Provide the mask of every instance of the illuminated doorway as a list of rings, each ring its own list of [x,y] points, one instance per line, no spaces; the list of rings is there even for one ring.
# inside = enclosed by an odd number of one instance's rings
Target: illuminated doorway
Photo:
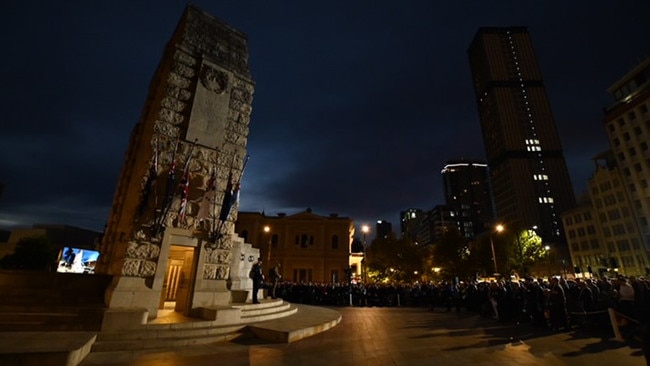
[[[188,310],[189,306],[191,287],[195,273],[193,269],[195,248],[190,246],[175,245],[171,245],[161,294],[160,309],[167,310],[172,310],[183,313]]]

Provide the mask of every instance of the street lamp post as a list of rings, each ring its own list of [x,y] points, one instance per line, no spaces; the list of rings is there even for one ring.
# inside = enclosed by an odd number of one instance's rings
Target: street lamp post
[[[552,275],[551,266],[551,262],[550,253],[551,247],[548,245],[547,245],[544,247],[546,251],[547,261],[548,278],[550,279]]]
[[[494,267],[494,274],[498,273],[497,260],[496,261],[495,249],[493,240],[494,232],[490,232],[490,242],[492,254],[493,263]],[[495,229],[497,233],[501,233],[504,229],[504,225],[499,224],[495,226]]]
[[[368,225],[363,225],[361,228],[363,235],[363,243],[362,241],[363,248],[362,269],[362,275],[364,283],[367,282],[367,272],[366,253],[367,249],[366,242],[366,236],[369,231],[370,230]]]
[[[263,229],[267,237],[267,265],[270,266],[271,254],[271,241],[270,230],[271,230],[270,226],[266,225]]]

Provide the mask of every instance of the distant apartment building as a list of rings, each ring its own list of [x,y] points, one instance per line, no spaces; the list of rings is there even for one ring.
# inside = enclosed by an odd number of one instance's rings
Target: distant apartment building
[[[586,277],[590,277],[607,271],[607,266],[604,262],[607,256],[601,239],[603,234],[600,231],[600,227],[594,214],[594,211],[591,200],[587,200],[571,210],[567,211],[562,214],[563,223],[567,234],[567,239],[571,256],[571,260],[574,265],[573,272],[577,275],[582,273]]]
[[[351,256],[351,247],[355,231],[353,222],[350,218],[340,217],[336,214],[322,216],[314,214],[310,208],[306,210],[292,215],[280,214],[276,216],[267,216],[263,213],[251,212],[239,212],[235,226],[235,232],[254,248],[258,248],[266,271],[276,262],[280,263],[282,274],[284,279],[296,282],[337,282],[346,281],[345,270],[354,265],[354,269],[358,275],[361,269],[358,262],[359,258]]]
[[[448,161],[441,172],[443,180],[446,207],[455,212],[455,219],[458,223],[462,235],[470,240],[488,228],[494,219],[493,208],[489,184],[488,166],[484,161],[458,160],[456,161]]]
[[[560,214],[575,206],[575,199],[559,136],[531,38],[525,27],[479,28],[468,50],[476,100],[484,142],[496,215],[495,219],[510,228],[526,229],[536,226],[538,234],[550,245],[567,252]]]
[[[420,225],[424,216],[423,210],[416,208],[411,208],[400,212],[400,220],[401,238],[407,238],[413,242],[417,242],[417,236]]]
[[[431,230],[433,242],[438,242],[442,240],[444,236],[452,230],[456,230],[462,233],[461,225],[463,221],[459,219],[457,212],[449,206],[443,205],[436,205],[429,213],[431,220]]]
[[[650,213],[650,150],[648,144],[650,140],[650,58],[641,63],[608,89],[615,101],[613,105],[605,109],[604,126],[607,132],[611,149],[594,158],[596,170],[589,181],[589,193],[592,204],[590,210],[585,205],[582,216],[589,215],[593,220],[598,238],[592,238],[594,233],[581,230],[577,209],[563,214],[563,221],[567,232],[571,256],[576,266],[587,264],[593,268],[594,262],[598,267],[598,272],[603,274],[646,275],[650,274],[650,231],[648,220]]]
[[[610,243],[617,252],[621,254],[621,265],[635,268],[648,267],[648,258],[650,251],[650,177],[650,114],[650,57],[629,72],[608,89],[609,93],[614,97],[614,104],[605,110],[604,124],[616,162],[622,176],[622,185],[630,203],[628,221],[634,221],[634,224],[628,223],[622,227],[618,226],[612,235],[619,236],[639,236],[640,243],[629,241],[615,241]]]
[[[650,147],[650,57],[628,73],[607,90],[614,97],[615,103],[605,110],[604,125],[619,169],[622,175],[622,182],[631,202],[631,213],[636,219],[636,223],[643,239],[642,245],[647,254],[650,249]]]
[[[572,259],[577,271],[591,270],[601,276],[605,275],[614,276],[618,274],[629,275],[643,275],[647,273],[648,259],[647,251],[642,247],[643,239],[635,218],[630,200],[623,182],[623,177],[612,152],[608,151],[595,157],[596,169],[588,183],[589,189],[589,202],[567,212],[562,215]]]
[[[386,238],[390,236],[393,232],[391,223],[385,220],[378,220],[376,224],[375,238]]]

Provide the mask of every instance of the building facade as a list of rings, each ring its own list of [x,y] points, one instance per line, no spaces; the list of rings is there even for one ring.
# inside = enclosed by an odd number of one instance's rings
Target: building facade
[[[355,232],[354,224],[351,219],[333,214],[326,216],[320,216],[308,210],[291,215],[281,214],[274,216],[267,216],[263,213],[251,212],[239,212],[235,228],[236,233],[255,248],[259,248],[266,272],[276,263],[280,263],[282,275],[285,280],[297,282],[319,282],[323,283],[338,282],[347,282],[346,272],[352,265],[354,274],[361,275],[361,256],[352,256],[351,247]]]
[[[623,227],[619,226],[611,228],[624,236],[631,236],[629,241],[620,240],[609,244],[611,251],[620,254],[620,265],[635,269],[639,272],[650,274],[650,264],[648,260],[650,254],[650,128],[650,57],[639,64],[610,87],[607,91],[614,97],[615,103],[605,110],[604,125],[621,179],[621,186],[630,205],[621,210],[621,215],[626,215],[626,223]]]
[[[650,275],[650,236],[648,224],[650,205],[650,150],[648,145],[650,133],[650,59],[646,59],[608,89],[615,101],[613,105],[605,109],[604,124],[610,143],[610,149],[595,157],[596,169],[589,181],[589,192],[590,204],[564,214],[563,220],[567,233],[571,255],[577,268],[586,265],[592,269],[597,267],[599,275]],[[585,226],[587,216],[594,225]]]
[[[470,161],[460,160],[458,161],[449,161],[441,171],[443,182],[446,206],[455,212],[456,220],[458,221],[461,234],[470,240],[487,229],[494,220],[492,200],[489,185],[489,177],[487,164],[481,161]]]
[[[537,231],[545,243],[560,250],[567,247],[559,214],[575,206],[575,199],[561,144],[530,35],[525,27],[505,28],[479,28],[469,48],[468,53],[490,176],[490,184],[494,200],[496,219],[507,227],[522,230],[537,226]]]
[[[575,209],[565,212],[562,217],[566,232],[572,259],[578,273],[584,273],[585,269],[600,276],[633,275],[645,275],[648,271],[648,254],[643,245],[643,237],[638,226],[632,207],[632,202],[626,190],[623,177],[612,152],[608,150],[594,158],[596,169],[588,183],[589,189],[589,200]]]

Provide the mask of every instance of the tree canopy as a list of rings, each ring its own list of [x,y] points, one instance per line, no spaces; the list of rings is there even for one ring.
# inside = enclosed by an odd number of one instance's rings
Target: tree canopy
[[[32,237],[20,239],[16,245],[15,252],[4,257],[0,260],[0,267],[7,269],[34,270],[50,270],[55,266],[58,252],[47,237],[42,236]]]

